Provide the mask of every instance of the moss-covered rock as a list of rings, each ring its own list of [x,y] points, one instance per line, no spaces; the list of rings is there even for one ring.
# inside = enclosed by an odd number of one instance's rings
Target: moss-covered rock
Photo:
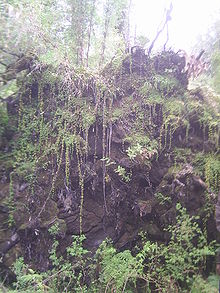
[[[60,254],[64,251],[72,235],[84,233],[87,239],[85,243],[91,249],[95,249],[106,237],[110,237],[118,249],[132,245],[142,228],[152,240],[166,241],[169,236],[163,229],[176,221],[176,205],[179,201],[190,213],[204,216],[204,221],[200,225],[213,227],[214,220],[213,211],[215,194],[219,189],[219,156],[217,152],[219,145],[219,116],[217,109],[218,98],[207,94],[204,90],[187,90],[188,79],[184,69],[182,57],[171,51],[160,53],[151,59],[141,52],[137,52],[125,58],[119,69],[109,64],[99,77],[88,72],[70,69],[61,64],[58,68],[42,66],[41,70],[33,72],[24,83],[16,100],[8,99],[8,112],[13,118],[14,131],[0,147],[1,152],[0,157],[1,190],[0,197],[0,225],[8,231],[0,233],[1,242],[5,242],[15,231],[19,234],[21,251],[27,262],[31,262],[36,267],[45,269],[49,267],[48,253],[53,240],[48,230],[55,222],[60,226],[58,237]],[[214,227],[210,237],[214,238]]]

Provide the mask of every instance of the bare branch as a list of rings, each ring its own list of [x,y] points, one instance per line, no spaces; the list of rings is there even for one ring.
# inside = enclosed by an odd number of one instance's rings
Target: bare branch
[[[166,50],[166,46],[169,40],[169,35],[168,22],[166,25],[167,33],[166,42],[164,44],[164,52]]]
[[[198,56],[197,55],[196,59],[198,62],[204,53],[205,51],[206,50],[202,50]]]
[[[0,50],[5,53],[9,55],[15,56],[15,57],[19,58],[22,56],[20,55],[10,51],[8,51],[2,47],[0,47]]]
[[[0,60],[0,64],[6,67],[7,67],[7,64],[6,64]]]
[[[165,22],[160,30],[158,30],[156,36],[152,42],[149,48],[148,52],[148,56],[149,56],[153,48],[156,41],[161,33],[162,33],[168,22],[169,21],[171,20],[171,13],[173,8],[172,1],[170,4],[170,8],[168,9],[166,13],[166,17]]]

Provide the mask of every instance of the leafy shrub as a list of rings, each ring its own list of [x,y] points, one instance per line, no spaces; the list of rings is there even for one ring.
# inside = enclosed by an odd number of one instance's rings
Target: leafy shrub
[[[205,280],[200,276],[199,275],[194,277],[192,286],[190,290],[190,293],[208,293],[206,292],[214,293],[218,293],[218,278],[219,280],[218,276],[213,276],[213,275],[208,278],[208,280]]]
[[[15,292],[19,292],[30,293],[34,291],[35,292],[44,292],[44,288],[43,279],[44,275],[36,272],[30,268],[24,263],[24,259],[21,257],[16,260],[16,261],[13,267],[13,270],[16,275],[17,279],[17,281],[15,285]]]
[[[33,292],[62,292],[87,292],[91,293],[106,292],[135,292],[137,286],[141,283],[147,292],[154,290],[161,292],[194,292],[209,292],[204,290],[214,288],[213,280],[206,281],[202,279],[198,275],[205,264],[206,257],[215,254],[215,242],[208,243],[206,238],[198,224],[198,218],[187,214],[186,209],[177,204],[176,208],[178,213],[176,224],[168,226],[167,230],[170,234],[170,239],[167,244],[161,244],[145,239],[143,241],[142,247],[137,250],[136,254],[133,254],[128,250],[117,252],[109,240],[104,241],[100,246],[92,260],[87,251],[83,247],[84,236],[74,236],[72,244],[66,251],[66,257],[62,256],[57,256],[57,250],[59,243],[56,239],[56,235],[58,232],[58,227],[50,228],[50,232],[54,238],[54,242],[50,254],[50,258],[53,268],[45,273],[40,273],[35,271],[25,264],[23,259],[19,258],[14,265],[14,271],[17,276],[17,281],[14,287],[16,292],[22,292],[26,293]]]
[[[153,77],[153,84],[156,89],[166,97],[167,97],[174,93],[175,91],[180,90],[180,85],[178,81],[178,80],[171,76],[167,75],[160,75],[158,74]]]
[[[220,157],[219,155],[209,154],[205,155],[204,153],[197,153],[193,161],[195,167],[195,171],[197,172],[199,176],[203,177],[206,182],[206,183],[211,190],[217,193],[218,193],[220,184]]]
[[[85,238],[84,236],[73,236],[73,241],[71,246],[67,248],[67,256],[65,260],[64,260],[63,256],[57,256],[56,251],[59,244],[57,240],[56,241],[54,237],[54,242],[52,248],[50,252],[50,259],[52,263],[53,268],[44,273],[37,272],[32,269],[25,263],[23,258],[18,258],[13,267],[13,270],[17,277],[17,281],[14,285],[15,291],[11,292],[20,292],[27,293],[36,292],[40,293],[49,290],[49,292],[87,292],[83,283],[82,285],[82,281],[86,264],[87,258],[83,257],[88,253],[87,250],[83,249],[82,244]],[[57,231],[57,227],[53,227],[50,231],[55,238]]]
[[[136,285],[136,280],[143,277],[143,273],[144,265],[134,256],[132,256],[131,251],[127,250],[117,253],[116,249],[112,245],[112,244],[105,240],[101,245],[97,251],[96,255],[99,260],[101,267],[99,279],[101,286],[105,292],[113,292],[114,289],[117,292],[131,292],[127,290],[129,290]]]
[[[132,176],[131,172],[127,173],[125,168],[120,166],[119,164],[118,166],[115,170],[115,174],[116,173],[121,177],[123,181],[127,183],[130,182],[131,178],[131,174]]]
[[[156,288],[162,292],[171,292],[175,288],[179,288],[181,283],[182,284],[187,287],[191,277],[199,272],[199,268],[204,265],[206,256],[215,254],[215,241],[209,244],[197,222],[198,218],[188,215],[185,208],[182,208],[180,204],[177,204],[176,208],[179,213],[176,224],[174,226],[170,225],[167,229],[171,236],[167,245],[154,243],[147,241],[137,256],[141,261],[147,260],[145,265],[146,275],[146,279],[153,283]]]

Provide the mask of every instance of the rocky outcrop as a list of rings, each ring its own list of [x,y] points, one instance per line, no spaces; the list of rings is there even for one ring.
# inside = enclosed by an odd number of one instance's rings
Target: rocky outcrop
[[[27,85],[26,91],[31,97],[23,97],[27,108],[36,107],[32,116],[35,122],[27,141],[31,146],[29,151],[21,143],[21,151],[31,153],[34,146],[38,146],[34,159],[28,164],[19,157],[15,169],[11,163],[10,168],[2,163],[0,169],[2,175],[0,199],[0,217],[1,221],[0,248],[3,262],[10,266],[18,255],[24,255],[25,261],[42,270],[47,270],[51,266],[48,257],[53,241],[48,229],[55,223],[59,226],[59,253],[63,253],[66,247],[71,241],[71,236],[83,232],[86,237],[85,245],[92,251],[96,250],[102,241],[107,237],[111,238],[118,249],[132,248],[139,237],[139,232],[144,231],[150,239],[157,241],[167,241],[170,235],[163,229],[176,221],[176,202],[181,203],[191,214],[206,217],[206,221],[200,225],[206,225],[209,218],[209,232],[211,239],[215,233],[213,211],[215,196],[205,179],[204,172],[199,173],[196,158],[198,151],[204,152],[216,149],[216,139],[214,127],[211,135],[209,130],[200,125],[200,103],[195,102],[198,108],[191,110],[194,94],[187,91],[188,80],[184,68],[184,59],[173,52],[164,52],[151,60],[142,52],[135,51],[132,55],[124,59],[120,70],[116,72],[114,81],[108,75],[112,68],[107,66],[103,74],[109,84],[103,89],[99,85],[94,93],[94,79],[87,80],[87,84],[84,88],[81,80],[73,80],[75,92],[82,94],[83,104],[79,98],[69,102],[67,111],[64,97],[60,99],[58,81],[53,84],[54,94],[51,85],[38,86],[36,79]],[[32,121],[27,119],[28,111],[24,115],[23,125],[28,128]],[[45,109],[41,112],[43,93],[47,93],[47,98],[44,102]],[[12,107],[9,113],[17,117],[20,112]],[[14,135],[22,137],[21,126]],[[114,89],[113,99],[108,96]],[[75,122],[76,126],[72,132],[71,127]],[[82,108],[89,103],[87,109]],[[79,126],[77,121],[83,121]],[[184,101],[183,94],[187,96]]]

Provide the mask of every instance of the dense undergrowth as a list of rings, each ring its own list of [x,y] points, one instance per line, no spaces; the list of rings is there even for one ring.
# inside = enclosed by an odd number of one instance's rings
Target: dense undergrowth
[[[16,275],[17,279],[13,286],[8,292],[96,292],[153,292],[179,292],[181,287],[181,292],[199,292],[217,292],[217,279],[211,279],[213,283],[205,282],[200,275],[201,269],[206,267],[206,257],[215,254],[215,242],[208,243],[197,223],[199,217],[191,217],[186,213],[186,209],[181,207],[180,203],[176,207],[179,213],[176,224],[167,228],[171,236],[169,242],[165,244],[152,242],[146,239],[145,235],[142,234],[141,248],[137,245],[132,253],[129,249],[118,253],[109,240],[104,241],[93,256],[83,246],[84,236],[73,236],[73,241],[71,246],[67,248],[65,256],[57,256],[56,251],[58,244],[56,236],[59,232],[59,228],[56,224],[50,228],[49,232],[53,235],[54,239],[53,245],[50,253],[51,269],[46,272],[42,273],[33,270],[29,265],[25,264],[23,258],[19,258],[13,266],[13,270]]]

